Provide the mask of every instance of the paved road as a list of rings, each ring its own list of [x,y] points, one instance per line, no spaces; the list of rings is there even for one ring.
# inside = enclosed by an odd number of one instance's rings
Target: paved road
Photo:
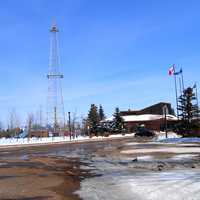
[[[168,200],[166,199],[183,200],[200,199],[200,186],[199,181],[200,174],[199,143],[193,144],[161,144],[146,140],[130,138],[110,141],[97,142],[78,144],[64,144],[33,147],[6,149],[0,149],[0,200],[37,200],[55,199],[58,200],[76,200],[80,199],[91,200],[101,199],[128,200],[132,199],[139,200]]]

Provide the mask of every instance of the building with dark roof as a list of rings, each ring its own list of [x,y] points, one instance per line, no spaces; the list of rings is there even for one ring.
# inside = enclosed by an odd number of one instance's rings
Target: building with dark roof
[[[170,103],[161,102],[147,107],[140,110],[133,110],[121,111],[120,114],[124,121],[124,125],[129,132],[134,132],[137,128],[138,126],[142,125],[149,129],[156,131],[160,131],[164,129],[165,125],[165,122],[167,121],[168,127],[172,127],[173,125],[177,123],[178,120]],[[113,121],[113,117],[112,117],[105,120],[109,123]],[[166,121],[165,120],[165,111],[166,113]]]
[[[163,115],[164,113],[164,108],[167,108],[167,114],[171,115],[175,115],[174,110],[171,105],[170,103],[161,102],[156,104],[155,104],[147,107],[140,110],[130,110],[130,109],[127,111],[122,111],[120,112],[121,116],[132,115],[139,115],[148,114],[159,115]]]
[[[130,131],[128,132],[133,132],[138,126],[143,125],[147,128],[153,130],[158,131],[162,130],[165,126],[165,111],[167,115],[166,118],[168,126],[172,126],[177,122],[177,118],[175,115],[174,110],[171,105],[170,103],[161,102],[147,107],[140,110],[135,110],[121,111],[120,114],[123,117],[126,128]]]

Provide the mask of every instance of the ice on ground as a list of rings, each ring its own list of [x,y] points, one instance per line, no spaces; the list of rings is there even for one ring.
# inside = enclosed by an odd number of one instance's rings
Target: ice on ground
[[[81,189],[76,192],[83,200],[120,200],[128,200],[132,199],[137,200],[174,200],[199,200],[200,192],[200,183],[199,185],[200,177],[200,171],[174,171],[172,172],[161,172],[143,173],[124,175],[113,176],[111,175],[86,179],[81,183]]]
[[[147,155],[145,156],[138,156],[137,159],[139,161],[150,161],[154,160],[154,156]]]
[[[182,154],[174,156],[170,159],[175,160],[184,160],[182,159],[187,160],[191,160],[189,159],[197,157],[200,155],[196,154]]]
[[[165,148],[158,148],[138,149],[123,150],[119,153],[125,154],[129,154],[146,153],[172,153],[176,154],[177,153],[200,153],[200,148],[198,147],[192,147],[188,148],[180,147],[165,147],[167,148],[163,147]]]
[[[129,146],[136,145],[147,144],[145,143],[132,142],[128,142],[130,143],[126,143],[125,146]]]

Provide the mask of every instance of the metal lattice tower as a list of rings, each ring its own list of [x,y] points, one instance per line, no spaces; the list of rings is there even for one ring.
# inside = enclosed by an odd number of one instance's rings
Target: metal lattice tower
[[[58,38],[58,34],[59,30],[55,24],[51,26],[50,32],[51,36],[50,43],[50,51],[49,68],[47,76],[48,80],[48,88],[47,109],[47,121],[48,125],[50,125],[54,132],[58,132],[65,127],[65,116],[63,98],[62,94],[62,90],[61,79],[65,77],[60,73],[59,68],[60,64],[59,55]]]

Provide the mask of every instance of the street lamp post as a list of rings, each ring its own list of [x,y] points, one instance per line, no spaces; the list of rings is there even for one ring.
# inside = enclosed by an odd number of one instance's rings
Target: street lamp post
[[[68,112],[69,125],[69,127],[70,139],[71,141],[71,115],[70,114],[72,113]]]
[[[167,115],[168,111],[167,113],[168,109],[168,108],[166,104],[163,108],[164,114],[164,120],[165,130],[165,134],[166,138],[168,138],[167,127]]]

